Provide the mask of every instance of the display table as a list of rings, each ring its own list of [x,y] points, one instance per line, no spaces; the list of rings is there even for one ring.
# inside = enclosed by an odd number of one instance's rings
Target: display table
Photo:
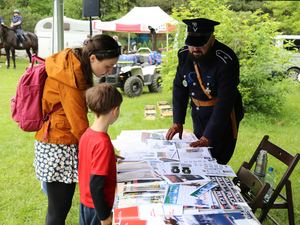
[[[113,144],[119,152],[119,155],[125,158],[117,166],[118,173],[117,177],[118,181],[118,185],[116,198],[114,206],[114,223],[119,225],[142,224],[153,225],[175,224],[260,224],[251,211],[251,209],[244,200],[240,193],[238,188],[233,184],[231,177],[235,177],[235,173],[229,165],[220,165],[211,157],[209,148],[193,148],[189,147],[189,143],[197,140],[193,134],[184,132],[182,140],[175,136],[172,141],[165,141],[165,137],[167,130],[145,130],[141,131],[122,131],[116,140],[112,140]]]

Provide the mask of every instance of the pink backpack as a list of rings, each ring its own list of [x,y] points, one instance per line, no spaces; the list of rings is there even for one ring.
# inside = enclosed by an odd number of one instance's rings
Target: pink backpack
[[[18,126],[24,131],[31,132],[40,130],[42,126],[44,121],[48,120],[48,129],[50,124],[50,114],[56,111],[63,106],[60,103],[57,105],[43,118],[42,111],[42,97],[44,85],[47,75],[44,64],[45,60],[35,55],[32,55],[31,66],[26,69],[25,74],[22,75],[18,83],[16,95],[12,97],[11,102],[11,111],[12,117],[15,122],[18,122]],[[41,62],[41,64],[34,66],[35,61]],[[43,139],[46,140],[47,130]]]

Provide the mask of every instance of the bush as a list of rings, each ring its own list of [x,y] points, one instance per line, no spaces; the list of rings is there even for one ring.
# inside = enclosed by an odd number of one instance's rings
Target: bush
[[[286,63],[291,57],[285,50],[274,46],[272,38],[278,34],[276,31],[279,24],[271,20],[267,14],[263,14],[259,11],[254,13],[248,12],[237,13],[230,10],[224,5],[224,1],[206,0],[208,1],[198,0],[194,0],[189,3],[190,8],[181,7],[173,10],[172,17],[179,22],[177,32],[174,39],[172,48],[175,50],[167,52],[163,62],[163,68],[162,73],[164,77],[164,90],[171,90],[172,86],[172,81],[176,73],[177,61],[177,52],[180,47],[184,45],[184,41],[186,34],[186,26],[181,21],[185,18],[198,18],[199,16],[222,22],[215,30],[215,34],[216,38],[233,49],[240,61],[240,80],[239,89],[241,93],[246,112],[262,112],[275,113],[280,111],[284,106],[286,91],[286,82],[282,82],[281,79],[271,78],[270,72],[274,69],[278,71],[282,70],[282,65]]]

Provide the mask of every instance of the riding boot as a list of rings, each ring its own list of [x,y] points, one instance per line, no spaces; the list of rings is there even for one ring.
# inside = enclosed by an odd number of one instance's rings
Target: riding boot
[[[23,46],[23,39],[21,35],[17,35],[18,37],[18,46],[22,48]]]

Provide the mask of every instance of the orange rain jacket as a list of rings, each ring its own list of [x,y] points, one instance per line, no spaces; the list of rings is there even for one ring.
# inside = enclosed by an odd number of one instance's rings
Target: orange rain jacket
[[[89,126],[87,115],[87,109],[84,94],[85,90],[90,87],[85,78],[81,68],[81,63],[72,52],[70,49],[66,49],[47,58],[45,63],[48,76],[45,82],[42,101],[43,117],[61,101],[63,107],[49,115],[51,121],[46,140],[44,140],[44,135],[47,129],[48,121],[44,122],[43,126],[35,135],[36,140],[49,143],[69,145],[72,144],[78,144],[81,136]]]

